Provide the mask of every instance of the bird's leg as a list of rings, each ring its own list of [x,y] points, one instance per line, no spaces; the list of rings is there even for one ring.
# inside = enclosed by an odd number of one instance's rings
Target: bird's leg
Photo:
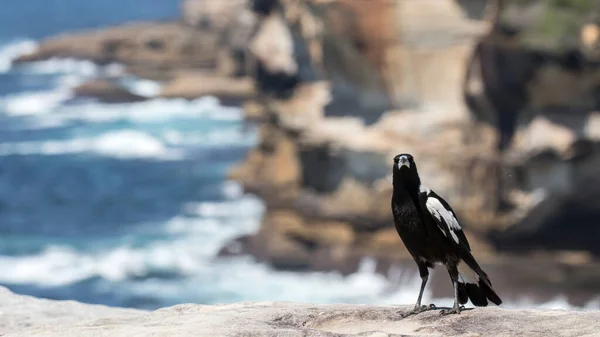
[[[413,309],[407,313],[402,316],[405,317],[423,312],[428,310],[435,309],[435,305],[431,304],[427,306],[425,305],[421,305],[422,296],[427,282],[429,274],[426,266],[419,264],[419,270],[422,281],[418,298],[416,303]]]
[[[460,314],[461,310],[465,307],[460,306],[459,300],[458,289],[458,271],[455,265],[454,267],[450,268],[451,267],[448,268],[452,281],[454,289],[454,304],[453,308],[449,309],[445,309],[440,311],[440,315],[445,316],[445,315],[454,314]]]

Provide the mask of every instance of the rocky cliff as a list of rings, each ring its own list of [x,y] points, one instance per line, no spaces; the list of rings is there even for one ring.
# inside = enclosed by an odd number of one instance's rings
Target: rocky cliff
[[[404,336],[555,336],[596,336],[600,328],[600,313],[551,310],[511,310],[494,307],[467,310],[459,315],[440,317],[437,310],[402,319],[401,315],[411,308],[403,306],[322,305],[282,302],[268,302],[207,305],[183,304],[150,312],[106,307],[67,301],[42,300],[13,294],[3,287],[0,291],[0,307],[3,313],[0,319],[0,333],[4,336],[133,336],[218,336],[227,337],[254,336],[310,336],[314,337],[367,336],[371,337]]]
[[[596,166],[598,133],[596,97],[599,69],[594,53],[593,22],[584,20],[585,9],[570,1],[550,4],[537,1],[490,2],[487,7],[480,2],[403,0],[395,2],[327,1],[283,1],[258,15],[259,28],[249,46],[258,63],[257,87],[262,88],[252,115],[262,112],[261,142],[230,175],[243,183],[246,189],[262,196],[268,207],[260,231],[249,238],[240,238],[246,252],[278,268],[300,270],[337,270],[347,273],[355,271],[362,256],[376,257],[379,270],[385,274],[389,266],[407,259],[407,254],[394,231],[389,210],[391,159],[398,152],[410,152],[417,158],[423,179],[452,203],[462,221],[477,257],[493,269],[504,270],[494,277],[515,293],[535,278],[538,288],[554,291],[557,284],[549,277],[566,266],[591,286],[597,272],[598,247],[593,241],[600,229],[595,223],[598,214]],[[520,286],[509,280],[511,267],[535,263],[548,267],[542,274],[520,270],[527,275]],[[548,32],[545,25],[549,15],[559,15],[556,31]],[[281,40],[277,60],[273,55],[275,35]],[[599,288],[584,286],[588,295],[596,294]]]

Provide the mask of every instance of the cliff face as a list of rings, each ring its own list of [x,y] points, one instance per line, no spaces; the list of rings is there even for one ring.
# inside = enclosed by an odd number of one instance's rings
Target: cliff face
[[[303,2],[299,10],[284,2],[280,2],[282,11],[273,11],[261,17],[259,25],[276,28],[259,30],[250,44],[260,69],[264,63],[267,75],[256,79],[259,87],[268,87],[297,68],[294,85],[289,88],[273,85],[273,92],[263,92],[260,102],[266,122],[261,125],[261,144],[250,153],[246,161],[232,171],[231,177],[242,182],[247,189],[258,193],[265,198],[268,209],[261,232],[249,240],[249,251],[264,261],[279,260],[275,264],[283,268],[280,249],[294,257],[290,267],[298,268],[298,256],[303,256],[302,268],[353,270],[361,256],[370,255],[394,259],[407,256],[391,226],[390,197],[390,159],[399,151],[411,152],[419,159],[421,172],[442,194],[485,202],[485,190],[480,185],[458,194],[459,186],[472,177],[465,168],[479,172],[480,184],[485,185],[486,160],[479,160],[490,149],[493,136],[489,130],[481,129],[490,140],[465,140],[464,130],[472,126],[455,82],[460,80],[475,40],[483,31],[483,24],[464,19],[458,7],[451,0],[434,6],[426,2],[405,1],[392,5],[384,0],[367,8],[368,16],[355,15],[362,10],[360,1],[346,1],[322,3]],[[274,69],[273,49],[265,47],[276,35],[290,38],[289,48],[284,52],[284,43],[276,44],[282,48],[280,59],[286,59],[287,65]],[[404,15],[401,28],[374,19],[389,15]],[[478,204],[463,202],[458,208],[481,208]],[[317,232],[332,232],[333,240],[321,237]],[[296,10],[296,21],[289,20],[291,9]],[[424,22],[440,22],[438,26],[427,26]],[[445,143],[448,147],[438,147],[435,143]],[[433,88],[424,84],[437,83]]]
[[[127,73],[162,82],[161,97],[182,97],[191,99],[211,95],[221,98],[224,103],[237,105],[254,94],[254,84],[248,73],[246,55],[247,42],[255,24],[255,18],[251,13],[246,1],[227,1],[216,5],[210,1],[182,1],[184,13],[182,20],[173,22],[136,22],[99,30],[93,30],[70,33],[52,37],[42,42],[37,50],[30,54],[21,56],[16,62],[21,63],[47,59],[57,57],[65,57],[90,60],[99,64],[118,63],[123,64]],[[82,96],[91,96],[107,102],[134,101],[141,99],[120,89],[108,79],[101,84],[93,82],[82,86],[76,93]]]
[[[472,2],[436,1],[363,2],[350,0],[293,2],[281,0],[276,8],[258,15],[258,31],[250,42],[250,50],[257,61],[257,86],[262,89],[252,114],[261,113],[261,142],[230,175],[264,198],[268,208],[259,233],[243,240],[247,252],[281,269],[308,270],[336,269],[346,273],[355,271],[361,256],[377,257],[380,272],[408,257],[393,228],[389,207],[391,194],[391,158],[399,152],[410,152],[417,158],[423,180],[452,203],[466,229],[476,256],[486,264],[507,267],[502,261],[511,252],[547,251],[539,261],[556,259],[565,249],[580,257],[563,261],[567,265],[591,262],[600,252],[590,238],[597,237],[598,226],[593,224],[598,214],[596,179],[596,97],[599,69],[591,54],[584,54],[592,45],[559,44],[559,49],[537,27],[520,26],[519,9],[531,10],[527,20],[548,12],[535,9],[541,4],[510,2],[499,10],[495,25],[484,20],[484,6]],[[555,287],[542,276],[540,287]],[[588,271],[580,273],[581,278],[594,279]],[[497,278],[509,277],[499,271]],[[548,268],[559,271],[559,264]]]
[[[550,310],[510,310],[498,308],[479,308],[465,311],[459,315],[439,317],[438,310],[403,319],[400,315],[411,308],[403,306],[321,305],[269,302],[206,305],[184,304],[157,310],[152,312],[112,308],[67,301],[42,300],[13,294],[4,288],[0,290],[3,314],[0,320],[0,334],[8,336],[133,336],[256,336],[307,336],[322,337],[345,336],[369,336],[374,337],[407,335],[416,336],[471,336],[475,335],[496,336],[592,336],[598,333],[600,313]]]

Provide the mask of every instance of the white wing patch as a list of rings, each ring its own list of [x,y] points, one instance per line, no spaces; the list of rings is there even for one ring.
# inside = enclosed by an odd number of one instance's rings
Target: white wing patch
[[[424,193],[428,195],[431,191],[429,188],[422,185],[419,188],[421,193]]]
[[[448,209],[446,209],[438,199],[434,197],[428,197],[426,202],[426,206],[429,211],[434,217],[440,221],[444,221],[450,229],[450,233],[452,237],[455,242],[459,243],[459,239],[454,232],[454,230],[461,230],[461,227],[456,218]],[[446,234],[442,228],[442,233]]]
[[[463,283],[467,283],[476,284],[479,282],[480,278],[463,260],[460,260],[457,266],[457,268],[459,272],[459,278],[462,282]]]

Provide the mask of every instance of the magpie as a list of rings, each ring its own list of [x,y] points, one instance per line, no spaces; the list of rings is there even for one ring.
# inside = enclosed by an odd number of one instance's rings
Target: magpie
[[[487,306],[489,300],[498,306],[503,302],[493,289],[490,279],[478,264],[471,253],[470,246],[454,211],[446,201],[432,190],[422,185],[413,156],[405,152],[394,157],[393,174],[393,192],[391,202],[392,211],[396,230],[407,249],[417,264],[422,282],[419,295],[415,306],[406,316],[437,308],[433,305],[421,306],[421,300],[429,275],[429,268],[433,269],[436,264],[445,264],[453,284],[454,292],[454,308],[439,311],[441,315],[454,314],[459,314],[469,299],[476,306]]]

